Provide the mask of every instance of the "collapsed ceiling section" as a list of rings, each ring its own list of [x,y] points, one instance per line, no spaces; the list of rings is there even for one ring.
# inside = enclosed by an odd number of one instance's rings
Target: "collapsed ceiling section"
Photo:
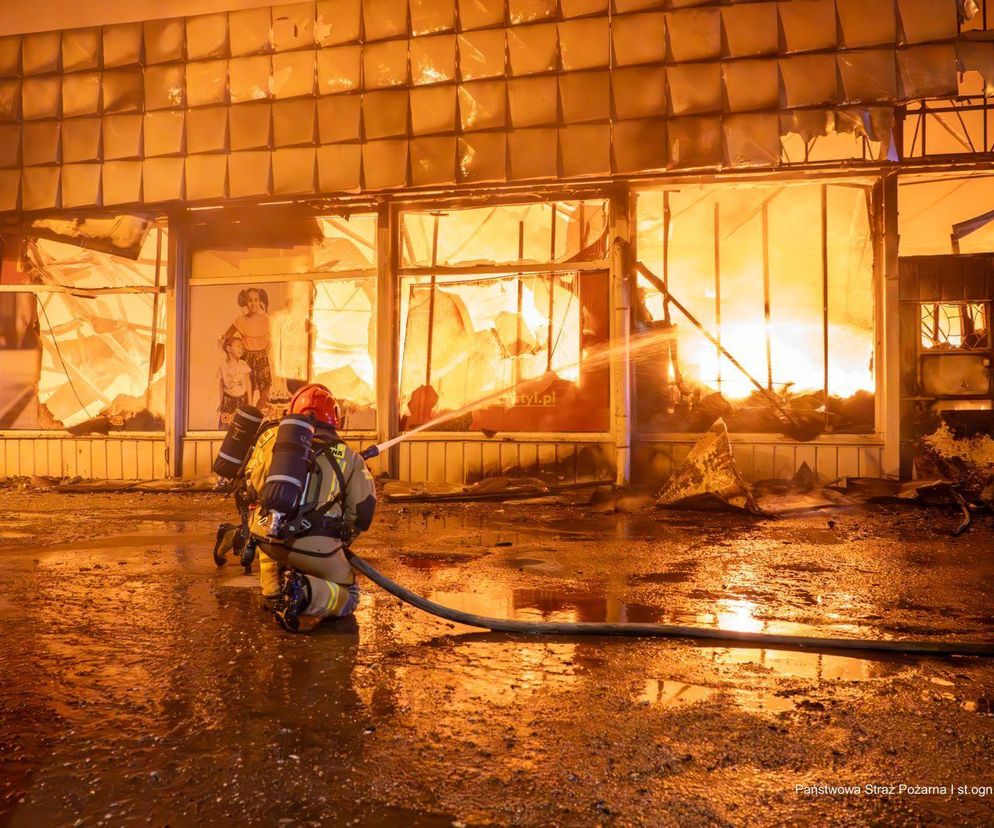
[[[320,0],[223,13],[0,38],[0,210],[42,210],[91,206],[372,191],[494,182],[569,179],[678,169],[760,167],[838,160],[896,160],[892,131],[893,107],[903,101],[956,95],[961,72],[982,74],[984,87],[994,85],[994,45],[979,32],[959,32],[975,8],[969,0],[793,0],[727,3],[650,0],[609,0]]]

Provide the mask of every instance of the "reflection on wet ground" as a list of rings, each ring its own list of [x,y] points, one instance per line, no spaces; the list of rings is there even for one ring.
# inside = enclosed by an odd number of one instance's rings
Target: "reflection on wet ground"
[[[843,800],[801,801],[791,795],[795,782],[865,780],[882,772],[909,782],[983,781],[994,742],[994,668],[982,660],[889,658],[790,649],[752,649],[664,640],[553,639],[495,635],[431,618],[366,585],[355,619],[319,625],[310,636],[287,636],[264,613],[253,582],[234,563],[217,573],[210,557],[219,499],[145,498],[131,516],[121,502],[105,496],[75,522],[70,513],[54,531],[63,542],[32,546],[10,537],[0,549],[0,824],[231,823],[439,825],[656,823],[660,814],[687,825],[783,822],[980,821],[988,802],[951,798],[895,802]],[[849,636],[991,636],[989,533],[951,541],[924,526],[906,528],[897,542],[884,519],[862,514],[827,526],[823,517],[763,524],[725,516],[589,515],[575,510],[477,506],[454,509],[385,509],[359,550],[391,577],[442,604],[483,614],[534,620],[680,623],[743,630]],[[64,504],[39,498],[17,529],[38,538]]]

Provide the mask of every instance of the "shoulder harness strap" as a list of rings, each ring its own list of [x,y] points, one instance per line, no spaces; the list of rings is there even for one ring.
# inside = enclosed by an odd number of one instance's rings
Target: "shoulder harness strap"
[[[346,489],[346,481],[335,450],[338,446],[345,446],[344,442],[337,438],[316,450],[314,460],[316,464],[318,457],[323,456],[327,458],[338,483],[338,491],[335,497],[308,513],[314,516],[321,516],[325,514],[336,504],[340,505],[344,512],[344,504]]]

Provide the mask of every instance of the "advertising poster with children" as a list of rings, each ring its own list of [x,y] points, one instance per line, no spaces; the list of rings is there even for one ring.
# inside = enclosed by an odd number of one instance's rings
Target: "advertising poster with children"
[[[307,381],[309,344],[308,318],[311,284],[307,282],[289,282],[246,285],[200,286],[193,288],[191,306],[189,425],[190,430],[225,430],[238,406],[248,404],[261,409],[266,416],[278,416],[285,407],[292,393]]]

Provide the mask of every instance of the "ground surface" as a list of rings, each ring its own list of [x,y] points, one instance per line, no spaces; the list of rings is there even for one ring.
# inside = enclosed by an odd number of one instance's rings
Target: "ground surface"
[[[994,662],[975,659],[880,658],[706,646],[668,640],[507,638],[460,628],[410,609],[367,583],[355,622],[323,625],[311,635],[289,636],[278,629],[235,564],[217,572],[210,556],[214,524],[231,509],[215,494],[58,495],[6,489],[0,500],[0,824],[360,824],[697,825],[923,823],[991,824],[994,790],[982,798],[968,786],[994,786]],[[904,508],[836,510],[768,522],[726,515],[647,511],[598,515],[593,508],[479,504],[387,507],[357,549],[392,577],[446,604],[491,614],[535,619],[661,621],[843,636],[994,638],[994,561],[991,524],[979,522],[960,540],[947,537],[959,516]],[[967,786],[967,793],[916,795],[906,791],[820,796],[795,792],[795,785],[903,785]]]

